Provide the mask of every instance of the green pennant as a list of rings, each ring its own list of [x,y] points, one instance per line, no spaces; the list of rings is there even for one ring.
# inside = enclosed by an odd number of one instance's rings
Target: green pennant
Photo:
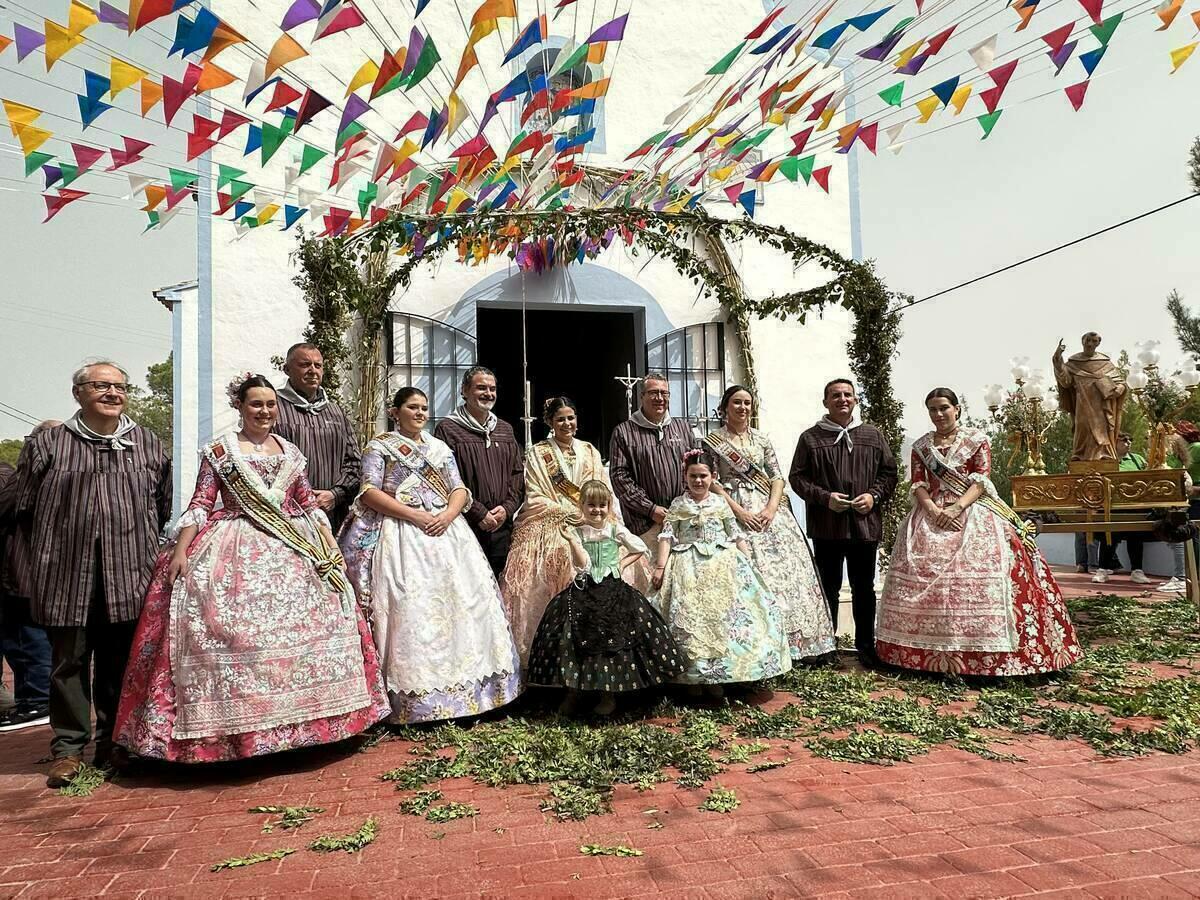
[[[372,98],[372,100],[391,92],[402,86],[406,76],[399,72],[388,80]]]
[[[553,211],[561,208],[565,205],[563,200],[559,197],[553,200],[547,207],[548,211]]]
[[[904,83],[901,81],[879,92],[878,95],[882,100],[890,106],[899,107],[902,105]]]
[[[747,43],[745,42],[740,43],[724,57],[715,64],[706,74],[709,75],[717,75],[724,74],[730,67]]]
[[[889,36],[894,35],[908,27],[913,21],[914,23],[916,17],[909,16],[896,23],[888,32]]]
[[[242,170],[229,166],[223,164],[219,164],[219,174],[217,188],[218,191],[227,184],[247,174]]]
[[[148,219],[148,223],[143,232],[143,234],[158,225],[160,221],[160,214],[156,211],[147,211]]]
[[[240,224],[249,228],[257,228],[259,223],[256,216],[248,215],[240,219]]]
[[[418,85],[433,69],[436,64],[441,58],[431,36],[427,34],[421,53],[414,67],[405,84],[405,91]]]
[[[60,162],[59,167],[62,175],[61,186],[65,187],[75,181],[79,176],[78,166],[72,163]]]
[[[535,205],[540,206],[562,190],[561,186],[557,182],[550,187],[550,188],[537,202]]]
[[[437,194],[443,180],[441,176],[435,175],[431,175],[428,183],[429,187],[427,194],[427,204],[426,209],[427,213],[431,209],[434,202],[434,198]]]
[[[1003,111],[1002,109],[996,109],[994,112],[978,116],[977,120],[983,128],[983,136],[981,140],[986,139],[990,134]]]
[[[1101,22],[1090,27],[1091,32],[1103,47],[1107,47],[1117,27],[1120,23],[1123,17],[1123,12],[1119,12],[1106,18]]]
[[[800,160],[796,157],[786,157],[779,165],[777,171],[785,176],[790,182],[797,182],[799,175],[799,166]]]
[[[815,155],[809,155],[798,160],[798,171],[800,175],[804,180],[807,185],[810,181],[815,164]]]
[[[238,180],[234,179],[230,184],[230,196],[231,202],[235,202],[239,200],[255,186],[253,183]]]
[[[335,152],[340,151],[343,146],[352,138],[366,130],[365,126],[356,121],[351,121],[338,135],[335,144]]]
[[[365,188],[359,191],[358,197],[360,217],[366,218],[368,209],[378,196],[379,188],[377,182],[370,182]]]
[[[302,155],[300,167],[298,175],[302,175],[328,154],[327,152],[311,145],[305,145]]]
[[[52,154],[38,151],[30,154],[25,158],[25,173],[26,177],[30,176],[35,172],[44,164],[49,162],[54,158]]]
[[[288,135],[290,129],[286,119],[281,126],[274,126],[264,120],[261,127],[262,144],[261,151],[261,165],[266,166],[269,161],[278,150]]]
[[[527,131],[523,129],[512,140],[505,154],[505,159],[513,154],[514,149],[528,136]]]
[[[194,184],[198,178],[197,173],[170,168],[170,179],[173,191],[177,192],[184,187]]]
[[[585,43],[578,46],[571,54],[562,61],[556,64],[552,72],[551,77],[555,76],[572,69],[584,61],[590,49],[590,45]]]
[[[746,150],[759,146],[776,129],[773,127],[764,129],[752,137],[746,138],[740,141],[730,149],[729,155],[736,157]]]

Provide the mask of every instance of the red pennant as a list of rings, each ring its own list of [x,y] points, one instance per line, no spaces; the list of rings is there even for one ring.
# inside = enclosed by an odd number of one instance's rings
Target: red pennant
[[[926,52],[930,55],[934,55],[939,52],[953,33],[956,27],[956,23],[933,37],[929,39],[928,45]]]
[[[520,124],[524,126],[533,113],[541,109],[548,109],[550,100],[548,90],[543,89],[537,92],[523,110],[520,119]]]
[[[223,139],[238,128],[250,122],[250,118],[227,108],[224,112],[219,128],[218,135],[219,139]]]
[[[385,51],[378,72],[370,93],[370,99],[374,100],[378,94],[391,79],[401,72],[403,67],[393,54]]]
[[[812,172],[812,179],[816,181],[827,194],[829,193],[829,179],[831,166],[826,166],[820,169],[817,169]]]
[[[187,137],[187,161],[191,161],[216,145],[217,141],[215,138],[201,136],[197,134],[189,133]]]
[[[534,131],[528,135],[513,149],[509,155],[518,155],[531,150],[534,156],[548,143],[552,140],[551,136],[542,131]]]
[[[574,89],[569,86],[560,90],[556,93],[551,106],[551,110],[555,112],[565,109],[571,106],[574,99],[571,95]]]
[[[411,157],[405,160],[401,165],[395,167],[392,174],[388,180],[389,184],[403,177],[416,168],[416,162]]]
[[[380,149],[372,176],[370,181],[379,181],[382,176],[394,165],[396,152],[396,148],[389,144],[385,143]]]
[[[300,104],[295,127],[293,133],[313,119],[318,113],[331,106],[331,102],[310,88],[306,92]]]
[[[489,147],[488,141],[484,135],[480,134],[461,145],[449,154],[453,157],[462,157],[473,156],[482,152]]]
[[[805,146],[813,131],[813,127],[811,126],[803,131],[791,137],[794,145],[793,149],[789,152],[788,156],[796,156],[803,152]]]
[[[1102,20],[1101,17],[1101,9],[1103,4],[1103,0],[1079,0],[1080,4],[1096,24],[1100,24]]]
[[[864,144],[874,156],[876,152],[876,147],[878,123],[874,122],[867,126],[860,128],[857,134],[857,140]]]
[[[376,206],[372,208],[370,215],[370,221],[373,226],[381,223],[387,219],[391,212],[386,208]]]
[[[273,94],[271,100],[264,111],[268,112],[284,108],[302,97],[300,92],[281,80],[275,83]]]
[[[1007,63],[992,69],[988,73],[999,90],[1003,91],[1006,87],[1018,63],[1017,58]]]
[[[996,87],[990,89],[980,92],[979,96],[989,113],[994,113],[1004,89]]]
[[[218,122],[197,114],[193,114],[193,127],[191,132],[203,138],[209,138],[218,130],[219,126]]]
[[[58,190],[58,197],[47,194],[43,195],[46,204],[47,212],[43,224],[49,221],[70,203],[87,196],[86,192],[64,188]]]
[[[82,174],[96,163],[107,151],[90,147],[82,144],[73,143],[71,144],[76,161],[78,174]]]
[[[144,0],[135,20],[130,22],[130,32],[137,30],[160,18],[170,15],[174,7],[173,0]]]
[[[399,140],[405,136],[416,131],[425,129],[429,123],[428,116],[422,112],[417,112],[412,115],[397,133],[394,140]]]
[[[202,68],[189,62],[182,81],[178,81],[165,75],[163,81],[163,99],[165,124],[170,125],[175,115],[184,102],[194,91],[203,72]]]
[[[168,188],[166,191],[167,207],[167,211],[171,210],[187,197],[195,197],[196,191],[194,186],[189,185],[180,188],[177,192]]]
[[[814,121],[820,118],[825,109],[833,99],[834,93],[830,92],[829,94],[815,102],[811,112],[805,121]]]
[[[319,33],[314,36],[314,41],[339,32],[363,25],[366,20],[351,0],[346,4],[327,24]]]
[[[125,136],[123,140],[125,146],[124,150],[116,148],[111,149],[110,153],[113,163],[105,170],[110,172],[140,160],[142,151],[152,146],[150,143]]]
[[[1058,53],[1069,38],[1074,28],[1074,23],[1069,23],[1042,36],[1042,40],[1046,42],[1053,52]]]
[[[782,3],[763,20],[751,32],[746,35],[746,40],[754,40],[762,36],[774,20],[783,12],[787,5]]]
[[[236,201],[232,197],[229,193],[221,192],[217,192],[218,205],[213,213],[214,217],[223,215],[231,209]]]
[[[1064,89],[1067,96],[1075,110],[1078,111],[1082,105],[1088,88],[1089,80],[1084,81],[1070,86]]]

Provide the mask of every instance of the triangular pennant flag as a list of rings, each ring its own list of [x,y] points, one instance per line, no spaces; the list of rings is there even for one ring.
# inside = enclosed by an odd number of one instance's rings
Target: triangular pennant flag
[[[345,96],[347,97],[361,87],[368,84],[372,84],[380,73],[380,68],[372,59],[368,58],[361,66],[348,84]],[[391,56],[385,50],[384,59],[387,59]]]
[[[308,55],[308,51],[303,48],[297,41],[285,32],[276,40],[269,53],[264,68],[264,76],[269,79],[276,70],[296,60]]]
[[[1165,0],[1156,7],[1155,11],[1163,24],[1155,30],[1160,31],[1168,29],[1182,8],[1182,0]]]
[[[247,140],[242,156],[248,155],[262,147],[262,134],[261,127],[256,124],[251,124],[248,129]]]
[[[1101,9],[1103,4],[1103,0],[1079,0],[1080,4],[1092,19],[1095,24],[1101,24]]]
[[[838,137],[835,146],[837,152],[847,152],[854,142],[856,136],[860,128],[861,120],[857,120],[843,126],[838,129]]]
[[[0,100],[14,136],[17,136],[17,127],[30,125],[39,118],[42,113],[38,109],[11,101],[6,100]]]
[[[1049,51],[1050,57],[1056,69],[1055,74],[1057,76],[1069,60],[1079,41],[1075,40],[1064,44],[1058,51]]]
[[[357,95],[352,94],[346,101],[340,121],[337,130],[338,135],[344,132],[348,124],[355,121],[371,108],[367,102]]]
[[[129,31],[129,17],[127,13],[117,8],[106,2],[99,3],[99,21],[105,24],[114,25],[127,32]]]
[[[124,90],[132,86],[148,75],[147,71],[112,56],[110,63],[110,99],[113,99]]]
[[[221,21],[217,27],[202,58],[206,61],[210,61],[227,48],[236,44],[245,43],[247,39],[242,35]]]
[[[47,164],[41,167],[45,178],[45,189],[48,190],[57,183],[63,180],[63,175],[61,167]]]
[[[584,43],[589,44],[605,43],[622,40],[630,14],[626,13],[597,28],[587,39]]]
[[[710,69],[708,70],[707,75],[715,75],[724,74],[730,67],[742,50],[747,45],[743,41],[730,51]]]
[[[223,113],[219,126],[218,135],[218,139],[223,139],[241,126],[247,124],[251,121],[249,117],[236,112],[230,108],[226,108]]]
[[[215,90],[228,85],[237,80],[236,76],[211,61],[202,62],[201,70],[194,89],[197,94]]]
[[[1119,12],[1106,18],[1099,24],[1091,26],[1089,30],[1102,46],[1107,47],[1117,27],[1120,23],[1123,17],[1123,12]]]
[[[928,121],[937,109],[939,104],[939,98],[934,95],[931,95],[915,103],[917,108],[921,112],[921,116],[916,120],[920,123],[924,123]]]
[[[316,0],[293,0],[283,19],[280,24],[280,29],[286,32],[306,22],[318,19],[321,13],[321,4]]]
[[[934,55],[938,53],[952,35],[957,25],[952,25],[930,39],[926,51],[930,55]]]
[[[902,81],[897,83],[879,92],[879,96],[888,106],[900,107],[902,103],[904,84]]]
[[[99,23],[99,17],[95,11],[78,0],[71,0],[68,16],[68,30],[73,34],[78,35],[88,28]]]
[[[425,35],[422,48],[414,66],[406,81],[405,87],[406,91],[416,86],[427,77],[441,58],[431,36]],[[409,52],[410,58],[412,53],[411,48]]]
[[[951,98],[950,105],[954,107],[956,115],[961,114],[965,105],[973,90],[971,84],[964,84],[957,89]]]
[[[282,109],[302,98],[301,92],[282,80],[276,82],[272,97],[264,111],[269,112]]]
[[[126,136],[122,138],[125,145],[123,150],[116,148],[110,149],[110,155],[113,163],[105,170],[111,172],[137,161],[141,160],[141,152],[152,145],[148,142]]]
[[[799,175],[799,158],[790,155],[780,162],[777,171],[785,176],[790,182],[797,182]]]
[[[45,152],[34,152],[25,156],[25,175],[27,178],[48,162],[53,159],[53,155]]]
[[[1089,83],[1088,79],[1063,89],[1075,111],[1079,110],[1083,104]]]
[[[1103,57],[1107,48],[1103,45],[1085,53],[1079,55],[1079,59],[1089,77],[1093,74],[1098,64]]]
[[[252,183],[234,179],[229,186],[229,195],[232,201],[239,201],[251,190],[256,186]]]
[[[88,100],[95,101],[99,100],[104,94],[110,92],[110,83],[108,79],[98,73],[88,70],[84,70],[85,90],[85,95]]]
[[[82,124],[85,129],[91,125],[101,114],[112,108],[112,106],[99,100],[93,100],[83,95],[77,95],[78,102]]]
[[[407,48],[401,48],[397,54],[384,53],[371,89],[369,96],[371,100],[397,89],[404,81],[403,68],[407,58]]]
[[[874,155],[876,151],[878,122],[874,122],[859,129],[856,136],[856,140],[865,146]]]
[[[57,61],[73,48],[83,43],[85,39],[79,35],[73,34],[66,28],[47,19],[45,23],[45,41],[44,48],[46,68],[48,73]]]
[[[992,66],[996,55],[997,35],[993,35],[971,48],[968,52],[978,69],[985,71]]]
[[[304,149],[302,153],[299,174],[302,175],[313,167],[315,164],[328,155],[327,152],[311,145],[305,145]]]
[[[189,171],[171,168],[169,170],[172,189],[177,192],[185,187],[195,184],[198,179],[198,173]]]
[[[742,205],[748,215],[752,218],[755,210],[757,189],[751,188],[738,195],[737,202]]]
[[[828,194],[829,192],[829,180],[832,166],[827,166],[812,171],[812,179],[816,181],[821,188]]]
[[[296,120],[295,131],[307,124],[320,112],[332,105],[331,101],[309,88],[301,101]]]
[[[849,26],[849,22],[842,22],[819,35],[810,45],[820,49],[830,50],[836,43]]]
[[[219,173],[217,187],[218,191],[235,180],[245,175],[245,171],[229,166],[223,164],[219,164]]]
[[[366,20],[361,11],[357,8],[352,0],[348,0],[343,6],[322,16],[314,35],[314,41],[341,32],[346,31],[365,24]]]
[[[1022,23],[1015,28],[1016,33],[1022,31],[1029,26],[1031,19],[1037,8],[1037,0],[1016,0],[1011,7],[1018,13]]]
[[[278,127],[264,120],[261,124],[261,165],[265,167],[280,147],[290,132],[292,123],[286,119]]]
[[[204,7],[199,7],[195,19],[183,40],[178,42],[181,53],[186,56],[207,48],[215,33],[220,21],[211,11]],[[179,21],[181,22],[185,20],[181,14]]]
[[[148,25],[155,21],[168,15],[176,9],[176,4],[171,0],[131,0],[129,19],[132,32]],[[136,15],[133,10],[137,7]]]
[[[44,46],[46,39],[44,34],[29,28],[19,23],[14,23],[14,38],[17,49],[17,61],[21,62],[33,51]]]
[[[63,188],[58,191],[58,196],[47,194],[43,195],[47,209],[47,213],[43,223],[49,222],[53,218],[67,205],[89,195],[84,192]]]
[[[107,151],[72,142],[71,146],[75,157],[79,172],[81,174],[91,168],[98,160],[104,156]]]
[[[141,115],[144,118],[150,110],[164,98],[164,91],[162,85],[148,77],[142,79],[139,86]]]
[[[1005,89],[1012,76],[1018,64],[1018,60],[1014,59],[1007,63],[1001,65],[990,70],[988,74],[997,88],[1001,91]]]
[[[289,204],[285,204],[284,210],[285,214],[283,230],[287,231],[305,214],[306,210],[305,208],[293,206]]]
[[[1171,51],[1170,56],[1172,67],[1171,74],[1178,70],[1194,52],[1200,42],[1194,42]]]
[[[904,143],[899,141],[900,136],[907,124],[907,120],[888,127],[885,131],[888,137],[889,142],[888,149],[898,154]]]
[[[1074,23],[1068,23],[1058,28],[1053,30],[1043,35],[1042,39],[1050,47],[1051,51],[1058,52],[1066,42],[1074,29]]]
[[[959,76],[955,76],[932,87],[931,90],[944,106],[948,106],[952,97],[958,86],[959,80]]]
[[[991,133],[1003,111],[1001,108],[976,118],[983,130],[983,137],[980,139],[986,139]]]
[[[535,45],[542,43],[548,34],[547,17],[543,14],[529,23],[520,33],[514,41],[503,59],[503,63],[507,64]]]

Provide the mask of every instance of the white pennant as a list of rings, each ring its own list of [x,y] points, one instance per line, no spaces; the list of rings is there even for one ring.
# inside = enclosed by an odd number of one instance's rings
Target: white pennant
[[[298,201],[298,205],[303,208],[311,208],[317,200],[322,191],[300,187],[297,189]]]
[[[976,65],[980,70],[986,72],[992,68],[996,53],[997,35],[993,35],[968,51]]]

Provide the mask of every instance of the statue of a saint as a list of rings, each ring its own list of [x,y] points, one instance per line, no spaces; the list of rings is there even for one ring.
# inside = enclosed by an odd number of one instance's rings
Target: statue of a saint
[[[1098,333],[1088,332],[1082,336],[1083,351],[1063,360],[1065,345],[1061,339],[1052,359],[1057,383],[1060,409],[1073,415],[1074,435],[1071,461],[1117,460],[1116,443],[1120,427],[1121,412],[1127,389],[1119,370],[1108,356],[1096,350],[1102,339]]]

